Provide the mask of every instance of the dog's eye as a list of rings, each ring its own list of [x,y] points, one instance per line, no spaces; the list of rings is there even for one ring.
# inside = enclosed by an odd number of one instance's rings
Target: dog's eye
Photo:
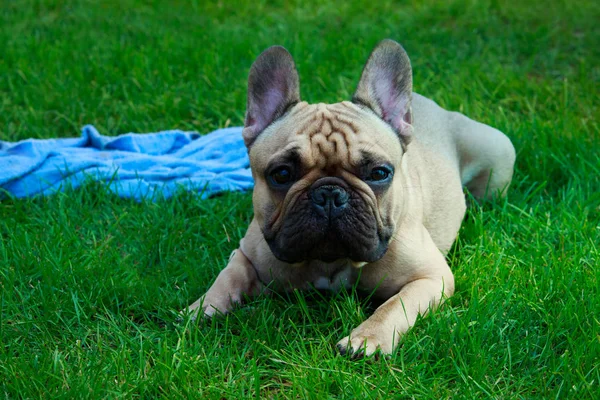
[[[292,180],[292,172],[290,168],[286,166],[282,166],[275,169],[271,172],[270,177],[273,183],[277,185],[284,185],[289,184]]]
[[[382,167],[375,167],[371,172],[368,180],[373,181],[382,181],[388,178],[389,177],[391,172],[386,168]]]

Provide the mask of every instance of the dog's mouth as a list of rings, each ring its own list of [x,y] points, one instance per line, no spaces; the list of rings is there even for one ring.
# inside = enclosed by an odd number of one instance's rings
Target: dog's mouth
[[[284,262],[295,263],[311,260],[320,260],[326,262],[331,262],[341,259],[349,259],[355,262],[373,262],[382,258],[386,253],[393,229],[378,226],[377,219],[369,207],[359,197],[352,194],[348,188],[335,185],[322,185],[297,201],[293,209],[289,210],[276,231],[266,226],[263,230],[265,239],[275,257]]]
[[[339,236],[334,233],[330,233],[324,236],[320,237],[305,238],[307,240],[289,241],[282,240],[278,237],[272,238],[265,238],[274,256],[281,261],[288,263],[297,263],[305,261],[316,260],[327,262],[332,262],[342,259],[348,259],[354,262],[359,263],[364,262],[369,263],[377,261],[383,257],[387,251],[388,245],[388,240],[377,240],[377,242],[366,246],[364,244],[339,241]]]

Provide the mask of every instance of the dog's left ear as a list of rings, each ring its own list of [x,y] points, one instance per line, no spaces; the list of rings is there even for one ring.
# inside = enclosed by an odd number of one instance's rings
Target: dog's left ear
[[[412,121],[411,109],[412,91],[412,71],[410,61],[407,54],[400,44],[388,39],[381,41],[371,54],[363,70],[362,75],[352,101],[368,107],[391,126],[404,140],[408,141],[412,131],[411,125]]]
[[[259,55],[251,68],[248,81],[247,109],[244,128],[242,134],[246,145],[248,149],[254,141],[263,130],[273,122],[284,114],[286,110],[300,101],[299,78],[293,58],[287,50],[280,46],[272,46]]]

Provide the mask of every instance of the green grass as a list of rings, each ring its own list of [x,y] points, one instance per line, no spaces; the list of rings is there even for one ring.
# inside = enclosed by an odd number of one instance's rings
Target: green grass
[[[102,398],[106,397],[227,398],[264,397],[317,398],[593,398],[600,393],[600,162],[599,155],[600,7],[596,1],[511,2],[507,1],[321,2],[237,2],[83,1],[5,1],[0,8],[0,140],[79,135],[80,126],[90,122],[107,134],[175,128],[207,132],[217,127],[243,123],[247,71],[256,55],[271,44],[284,44],[297,59],[304,100],[334,102],[351,97],[367,54],[378,41],[389,36],[403,43],[413,62],[415,90],[450,108],[499,128],[510,136],[518,150],[517,167],[508,202],[470,207],[456,246],[449,257],[456,277],[457,293],[444,307],[416,324],[390,359],[352,361],[335,354],[334,344],[370,313],[364,301],[350,293],[324,297],[296,293],[271,299],[260,298],[225,318],[197,324],[178,322],[173,314],[207,290],[251,219],[251,194],[229,194],[204,201],[184,193],[168,201],[137,203],[117,198],[96,184],[43,199],[27,200],[4,199],[0,204],[0,396],[7,398]]]

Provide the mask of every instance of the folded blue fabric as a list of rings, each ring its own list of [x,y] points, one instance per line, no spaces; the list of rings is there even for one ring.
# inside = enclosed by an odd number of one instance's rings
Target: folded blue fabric
[[[139,200],[144,199],[168,198],[181,189],[198,192],[204,197],[225,191],[250,190],[253,186],[248,156],[241,134],[242,127],[220,129],[203,136],[197,133],[175,130],[144,134],[126,134],[115,137],[102,136],[91,124],[83,128],[81,138],[43,139],[31,139],[13,143],[0,141],[0,192],[6,191],[18,198],[54,193],[69,187],[77,187],[90,178],[106,182],[111,191],[122,197]]]

